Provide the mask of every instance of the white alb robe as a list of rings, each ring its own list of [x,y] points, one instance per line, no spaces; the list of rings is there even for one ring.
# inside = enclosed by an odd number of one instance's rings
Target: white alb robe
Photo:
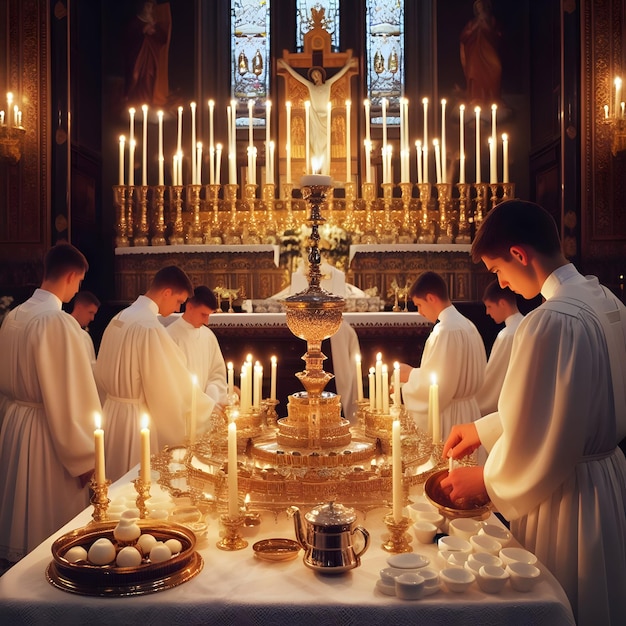
[[[337,332],[330,337],[330,342],[336,389],[341,399],[342,408],[344,417],[352,422],[355,418],[357,409],[357,381],[355,361],[356,355],[361,353],[358,337],[353,327],[343,319]]]
[[[79,476],[94,468],[94,413],[101,410],[93,375],[80,335],[81,331],[75,320],[61,309],[61,302],[54,294],[38,288],[29,299],[8,314],[0,330],[0,391],[6,398],[5,415],[0,433],[0,557],[14,561],[22,557],[88,505],[88,489],[80,485]]]
[[[155,302],[145,296],[140,296],[135,302],[112,319],[104,333],[97,359],[95,373],[98,386],[107,394],[103,408],[105,431],[105,451],[107,462],[107,477],[114,481],[139,462],[141,417],[145,411],[150,417],[151,449],[154,454],[166,446],[182,444],[187,436],[191,412],[192,380],[181,351],[157,319],[158,308]],[[214,401],[201,391],[197,396],[197,435],[208,429]]]
[[[518,311],[505,319],[505,326],[497,335],[487,362],[484,382],[476,397],[481,415],[486,415],[496,411],[498,400],[510,358],[513,340],[516,330],[523,318],[522,314]]]
[[[403,402],[419,428],[428,432],[428,416],[429,388],[431,384],[431,375],[435,373],[439,389],[439,401],[442,439],[445,441],[452,425],[471,422],[481,416],[475,396],[483,383],[487,358],[483,341],[474,324],[460,313],[454,306],[450,305],[440,313],[438,322],[427,339],[419,368],[414,368],[411,372],[408,381],[402,385]]]
[[[586,279],[570,264],[556,270],[544,283],[542,293],[547,302],[527,315],[520,325],[514,339],[510,363],[499,400],[498,411],[475,422],[481,441],[490,452],[484,467],[485,486],[494,505],[511,523],[516,537],[552,571],[567,593],[579,625],[626,624],[626,461],[617,444],[626,434],[626,429],[617,425],[607,343],[597,316],[603,305],[621,311],[621,339],[606,338],[620,345],[621,387],[626,386],[626,308],[613,296],[608,296],[594,278]],[[585,306],[568,307],[570,311],[554,310],[573,294],[584,293]]]
[[[168,333],[184,354],[188,370],[197,376],[199,387],[218,404],[226,405],[228,393],[225,362],[216,336],[207,326],[196,328],[181,316],[166,327]]]

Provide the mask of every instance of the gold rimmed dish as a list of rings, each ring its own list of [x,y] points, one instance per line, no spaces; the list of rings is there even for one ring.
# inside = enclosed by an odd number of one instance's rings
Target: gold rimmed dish
[[[449,519],[460,518],[468,518],[485,519],[491,514],[491,501],[479,498],[467,499],[453,501],[441,486],[441,481],[448,476],[448,469],[444,469],[433,474],[427,479],[424,485],[424,493],[429,502],[435,506],[439,511],[443,515]]]
[[[272,538],[270,539],[260,540],[253,544],[253,550],[256,557],[263,560],[276,562],[281,561],[286,561],[294,559],[302,547],[296,541],[283,538]]]

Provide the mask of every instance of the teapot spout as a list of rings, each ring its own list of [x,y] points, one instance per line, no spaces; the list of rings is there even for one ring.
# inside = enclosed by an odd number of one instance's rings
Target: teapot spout
[[[307,550],[306,534],[304,530],[303,525],[301,514],[299,508],[295,506],[291,506],[286,510],[289,516],[293,517],[294,524],[294,528],[296,539],[302,549]]]

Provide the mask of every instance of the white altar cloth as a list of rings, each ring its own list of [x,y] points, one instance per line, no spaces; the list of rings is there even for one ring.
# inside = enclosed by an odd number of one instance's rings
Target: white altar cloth
[[[438,253],[445,252],[465,252],[470,253],[472,244],[411,244],[393,243],[395,244],[359,244],[351,245],[349,251],[349,265],[357,253],[379,253],[418,252],[434,252]]]
[[[382,594],[374,588],[389,555],[381,548],[384,525],[381,520],[387,509],[372,510],[358,521],[371,533],[371,545],[362,558],[361,566],[343,575],[321,576],[304,566],[301,552],[296,560],[268,564],[253,557],[252,544],[257,540],[274,537],[294,538],[292,521],[282,513],[276,522],[272,514],[264,514],[261,525],[249,530],[247,548],[234,552],[223,552],[216,547],[220,524],[210,516],[207,536],[199,540],[197,547],[204,560],[204,568],[195,578],[175,588],[147,595],[118,598],[75,595],[55,588],[46,581],[45,570],[51,560],[51,545],[54,539],[91,521],[92,508],[88,508],[39,546],[0,578],[0,615],[3,624],[91,624],[165,624],[169,626],[195,624],[213,624],[241,626],[265,624],[304,624],[348,626],[427,624],[529,625],[557,626],[574,623],[567,598],[554,577],[539,563],[543,577],[531,593],[516,592],[507,585],[502,593],[495,595],[483,593],[475,583],[466,593],[458,594],[442,589],[435,594],[416,601],[404,601]],[[441,569],[435,545],[424,546],[413,541],[414,550],[431,559],[430,567]],[[138,474],[136,467],[111,487],[110,498]],[[160,488],[152,482],[152,496]],[[499,523],[494,515],[490,522]]]
[[[115,247],[115,255],[150,254],[193,253],[231,254],[234,253],[259,253],[270,252],[273,254],[275,267],[278,267],[280,259],[280,246],[271,244],[237,245],[182,244],[174,244],[176,245],[154,246],[139,246]]]

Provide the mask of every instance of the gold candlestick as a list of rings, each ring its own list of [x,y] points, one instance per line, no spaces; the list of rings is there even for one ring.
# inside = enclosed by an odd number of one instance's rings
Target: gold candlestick
[[[154,227],[154,234],[152,238],[152,246],[158,246],[165,245],[166,241],[164,235],[165,231],[164,208],[164,196],[166,187],[163,185],[154,186],[153,202],[156,208],[156,215]]]
[[[484,214],[486,213],[487,205],[487,196],[488,184],[484,183],[475,183],[476,195],[475,201],[474,220],[477,229],[484,218]]]
[[[148,245],[148,234],[149,230],[148,221],[148,191],[149,187],[146,185],[138,186],[139,194],[139,216],[134,243],[135,246],[144,246]]]
[[[227,551],[233,551],[242,549],[248,546],[248,542],[239,535],[239,529],[243,526],[245,519],[243,515],[233,518],[226,514],[222,514],[220,517],[220,522],[224,528],[224,535],[216,544],[219,549]]]
[[[135,187],[130,185],[127,189],[126,204],[126,231],[131,245],[134,245],[133,239],[134,231],[134,213],[135,191]]]
[[[344,187],[345,191],[345,227],[347,231],[355,231],[354,207],[355,195],[355,183],[351,182],[346,182]]]
[[[180,185],[170,186],[170,210],[175,210],[172,234],[169,241],[170,245],[178,245],[184,243],[184,231],[182,213],[182,191],[183,187]]]
[[[248,208],[248,219],[244,223],[242,238],[242,243],[255,245],[261,242],[258,234],[258,227],[255,210],[257,199],[256,200],[257,184],[246,183],[244,189],[245,203]]]
[[[107,480],[103,483],[97,483],[93,477],[90,483],[90,488],[93,492],[90,501],[94,508],[92,515],[93,520],[97,523],[108,520],[107,511],[110,500],[108,497],[108,487],[111,483],[111,481]]]
[[[457,187],[459,191],[459,207],[458,230],[456,238],[456,243],[467,244],[471,241],[469,209],[470,203],[470,199],[469,195],[470,191],[470,185],[465,183],[458,183]]]
[[[292,197],[294,186],[292,183],[285,183],[280,186],[283,194],[283,199],[285,204],[286,214],[285,222],[282,227],[282,231],[294,231],[296,226],[294,220],[292,206]]]
[[[398,183],[401,190],[402,204],[403,208],[402,223],[400,231],[399,242],[404,243],[415,243],[417,236],[417,224],[411,220],[410,210],[412,197],[413,184],[409,182]]]
[[[431,184],[427,182],[425,183],[418,183],[419,196],[421,209],[420,221],[418,239],[419,243],[434,243],[434,229],[433,229],[429,219],[429,206],[431,195]]]
[[[515,183],[502,183],[502,187],[503,191],[502,201],[508,200],[514,198],[515,194]]]
[[[437,183],[436,186],[438,195],[439,215],[439,232],[437,238],[437,243],[452,243],[454,236],[450,214],[451,204],[452,185],[449,183]]]
[[[277,225],[274,211],[275,205],[275,185],[272,183],[265,183],[262,188],[262,199],[266,209],[265,218],[262,222],[261,231],[261,239],[267,243],[276,243],[276,237]]]
[[[410,544],[412,538],[406,532],[411,523],[410,518],[403,516],[400,521],[396,521],[390,512],[384,518],[384,522],[389,531],[389,536],[381,546],[386,552],[397,553],[412,552],[413,550]]]
[[[228,184],[224,186],[224,199],[230,210],[230,225],[227,233],[224,237],[224,243],[233,245],[240,244],[241,240],[239,222],[237,215],[237,202],[238,184]]]
[[[498,196],[499,184],[497,183],[491,183],[489,186],[490,190],[491,202],[491,208],[493,208],[500,202],[500,198]]]
[[[134,483],[137,494],[136,502],[140,515],[140,519],[145,519],[148,513],[146,505],[146,501],[150,498],[150,490],[151,484],[148,480],[147,482],[138,477],[132,481]]]
[[[129,247],[129,241],[127,235],[127,228],[125,210],[126,212],[126,196],[127,188],[122,185],[116,185],[112,188],[114,189],[114,201],[117,211],[118,218],[116,225],[116,236],[115,243],[116,247]]]
[[[187,203],[190,207],[192,212],[192,221],[189,235],[187,239],[186,243],[191,244],[202,244],[203,242],[200,218],[200,195],[201,185],[193,184],[187,185]]]
[[[374,184],[365,182],[366,183],[362,183],[362,196],[365,203],[365,216],[364,233],[361,239],[362,243],[367,244],[373,244],[378,243],[378,239],[372,213],[372,207],[375,197],[375,191]]]

